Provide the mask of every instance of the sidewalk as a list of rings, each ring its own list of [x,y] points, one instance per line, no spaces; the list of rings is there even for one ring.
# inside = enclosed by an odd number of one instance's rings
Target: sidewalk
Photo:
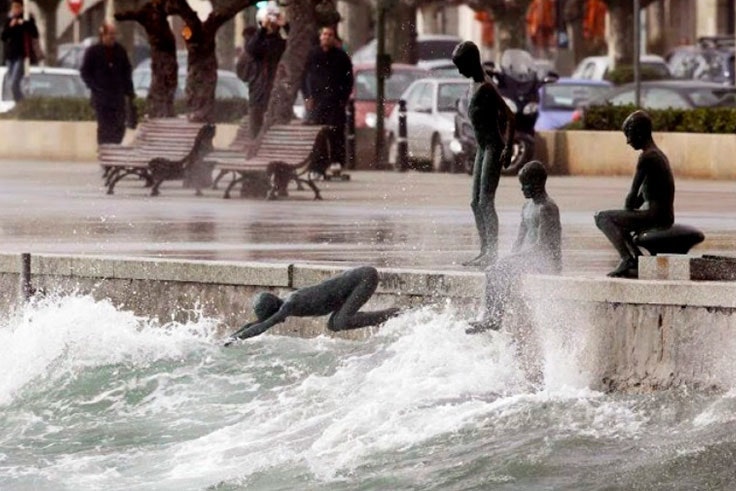
[[[318,182],[325,201],[311,201],[311,192],[291,191],[291,198],[281,201],[222,199],[222,190],[205,192],[205,197],[195,197],[193,191],[182,189],[179,182],[166,182],[159,197],[151,198],[142,183],[131,179],[119,183],[113,196],[105,195],[100,168],[95,164],[0,160],[0,236],[5,254],[18,252],[160,257],[244,261],[303,262],[319,264],[371,264],[380,267],[444,270],[468,270],[459,264],[478,253],[478,240],[470,207],[470,179],[468,175],[355,171],[348,182]],[[593,214],[596,210],[621,207],[630,178],[582,177],[551,177],[547,188],[560,207],[563,229],[564,274],[602,275],[618,262],[614,251],[594,225]],[[736,195],[732,181],[677,181],[676,209],[677,221],[697,226],[706,233],[706,241],[693,252],[736,255]],[[523,200],[516,177],[502,177],[496,200],[500,223],[499,254],[507,254],[516,234]]]

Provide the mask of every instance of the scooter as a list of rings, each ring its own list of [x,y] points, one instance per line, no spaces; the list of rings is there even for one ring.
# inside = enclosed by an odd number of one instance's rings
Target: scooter
[[[556,82],[559,77],[556,73],[550,72],[540,79],[530,54],[523,50],[512,49],[504,51],[499,69],[491,62],[485,63],[486,71],[496,85],[504,100],[515,116],[515,131],[510,165],[500,171],[505,175],[515,175],[527,161],[533,160],[535,146],[535,132],[534,127],[539,114],[539,89],[545,84]],[[465,97],[458,101],[455,119],[455,137],[449,146],[456,158],[456,167],[464,169],[472,175],[477,144],[467,112],[469,100]]]

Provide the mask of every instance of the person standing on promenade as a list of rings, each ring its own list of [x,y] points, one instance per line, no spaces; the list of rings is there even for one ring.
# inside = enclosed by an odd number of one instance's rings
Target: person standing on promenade
[[[499,92],[484,71],[478,47],[473,42],[467,41],[456,45],[451,58],[461,74],[473,80],[473,92],[469,102],[468,115],[473,127],[477,142],[477,148],[473,172],[471,206],[480,238],[481,250],[479,256],[463,264],[469,266],[488,266],[497,259],[498,225],[498,218],[495,207],[495,196],[500,178],[501,168],[510,164],[515,126],[515,119]]]
[[[253,65],[249,81],[249,127],[252,138],[256,138],[261,129],[276,75],[278,64],[286,48],[286,41],[281,34],[281,29],[285,24],[278,7],[267,6],[259,10],[257,16],[260,26],[256,32],[247,42],[245,49],[252,61]]]
[[[1,38],[4,43],[4,52],[7,69],[7,75],[14,101],[18,102],[24,98],[21,88],[21,83],[24,73],[24,68],[25,59],[31,55],[31,39],[37,39],[39,35],[34,18],[24,19],[24,8],[21,0],[13,0],[10,5],[10,10],[3,29]]]
[[[80,70],[81,76],[91,92],[91,102],[97,117],[97,144],[114,143],[120,143],[124,137],[126,120],[126,102],[131,104],[135,96],[132,79],[131,65],[125,49],[116,40],[116,29],[114,25],[106,22],[100,26],[99,31],[100,42],[86,49]]]
[[[323,148],[310,170],[323,175],[332,163],[336,163],[345,168],[345,140],[346,106],[353,88],[353,69],[351,60],[348,54],[337,46],[335,27],[328,26],[321,29],[319,39],[319,45],[313,48],[307,59],[305,79],[302,90],[305,100],[306,120],[308,124],[328,125],[328,137],[329,149]]]
[[[621,258],[620,264],[607,276],[638,278],[638,258],[642,253],[634,241],[633,234],[641,231],[658,228],[669,228],[674,222],[674,197],[675,191],[674,176],[667,158],[654,142],[652,136],[652,122],[650,117],[645,111],[637,110],[629,115],[624,122],[622,128],[628,144],[635,150],[641,150],[630,190],[626,197],[624,209],[600,211],[595,215],[595,223],[617,250]]]

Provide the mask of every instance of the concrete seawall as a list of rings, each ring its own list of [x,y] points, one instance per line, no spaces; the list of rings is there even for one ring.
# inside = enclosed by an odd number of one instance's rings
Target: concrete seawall
[[[730,388],[736,378],[736,364],[732,361],[736,352],[736,283],[542,276],[530,276],[524,280],[524,292],[534,321],[525,329],[505,326],[517,338],[523,356],[531,360],[528,364],[548,378],[577,378],[595,390],[644,391],[683,386]],[[46,292],[91,294],[97,300],[108,299],[120,308],[165,321],[186,321],[195,312],[221,319],[223,334],[250,318],[250,299],[256,292],[266,290],[281,294],[318,282],[342,270],[338,267],[271,263],[212,262],[108,257],[33,255],[31,265],[33,287]],[[380,284],[367,309],[435,303],[441,306],[449,302],[470,318],[477,312],[484,285],[481,273],[380,269]],[[9,312],[19,304],[20,255],[0,255],[0,311]],[[327,334],[324,318],[291,320],[273,329],[274,333],[304,336]],[[356,340],[371,334],[370,329],[339,334]]]

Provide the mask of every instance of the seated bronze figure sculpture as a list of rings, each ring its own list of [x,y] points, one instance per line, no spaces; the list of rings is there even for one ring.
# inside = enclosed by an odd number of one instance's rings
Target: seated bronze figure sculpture
[[[595,223],[617,250],[621,259],[619,265],[607,276],[634,278],[638,277],[638,257],[642,255],[639,245],[654,255],[665,252],[676,253],[685,253],[694,245],[702,241],[704,237],[702,233],[696,229],[682,225],[674,225],[674,201],[675,189],[674,178],[668,159],[652,139],[652,121],[648,114],[640,109],[627,116],[622,128],[629,145],[636,150],[641,150],[630,190],[626,197],[624,209],[601,211],[595,215]]]
[[[530,161],[518,172],[522,191],[526,200],[522,209],[522,215],[517,238],[512,248],[512,253],[486,269],[484,308],[479,320],[470,323],[472,327],[465,331],[469,334],[500,329],[504,314],[510,301],[519,294],[518,289],[520,279],[525,274],[557,274],[562,270],[561,251],[561,228],[559,210],[556,204],[546,192],[547,171],[540,161]]]
[[[359,310],[372,296],[378,285],[378,272],[374,267],[364,266],[348,270],[321,283],[296,290],[283,299],[267,292],[261,293],[254,300],[253,307],[257,320],[249,323],[233,334],[225,344],[226,347],[236,340],[250,338],[260,334],[291,316],[301,317],[331,315],[328,321],[328,329],[335,331],[347,330],[378,325],[399,313],[399,308],[392,308],[376,311],[360,312]]]

